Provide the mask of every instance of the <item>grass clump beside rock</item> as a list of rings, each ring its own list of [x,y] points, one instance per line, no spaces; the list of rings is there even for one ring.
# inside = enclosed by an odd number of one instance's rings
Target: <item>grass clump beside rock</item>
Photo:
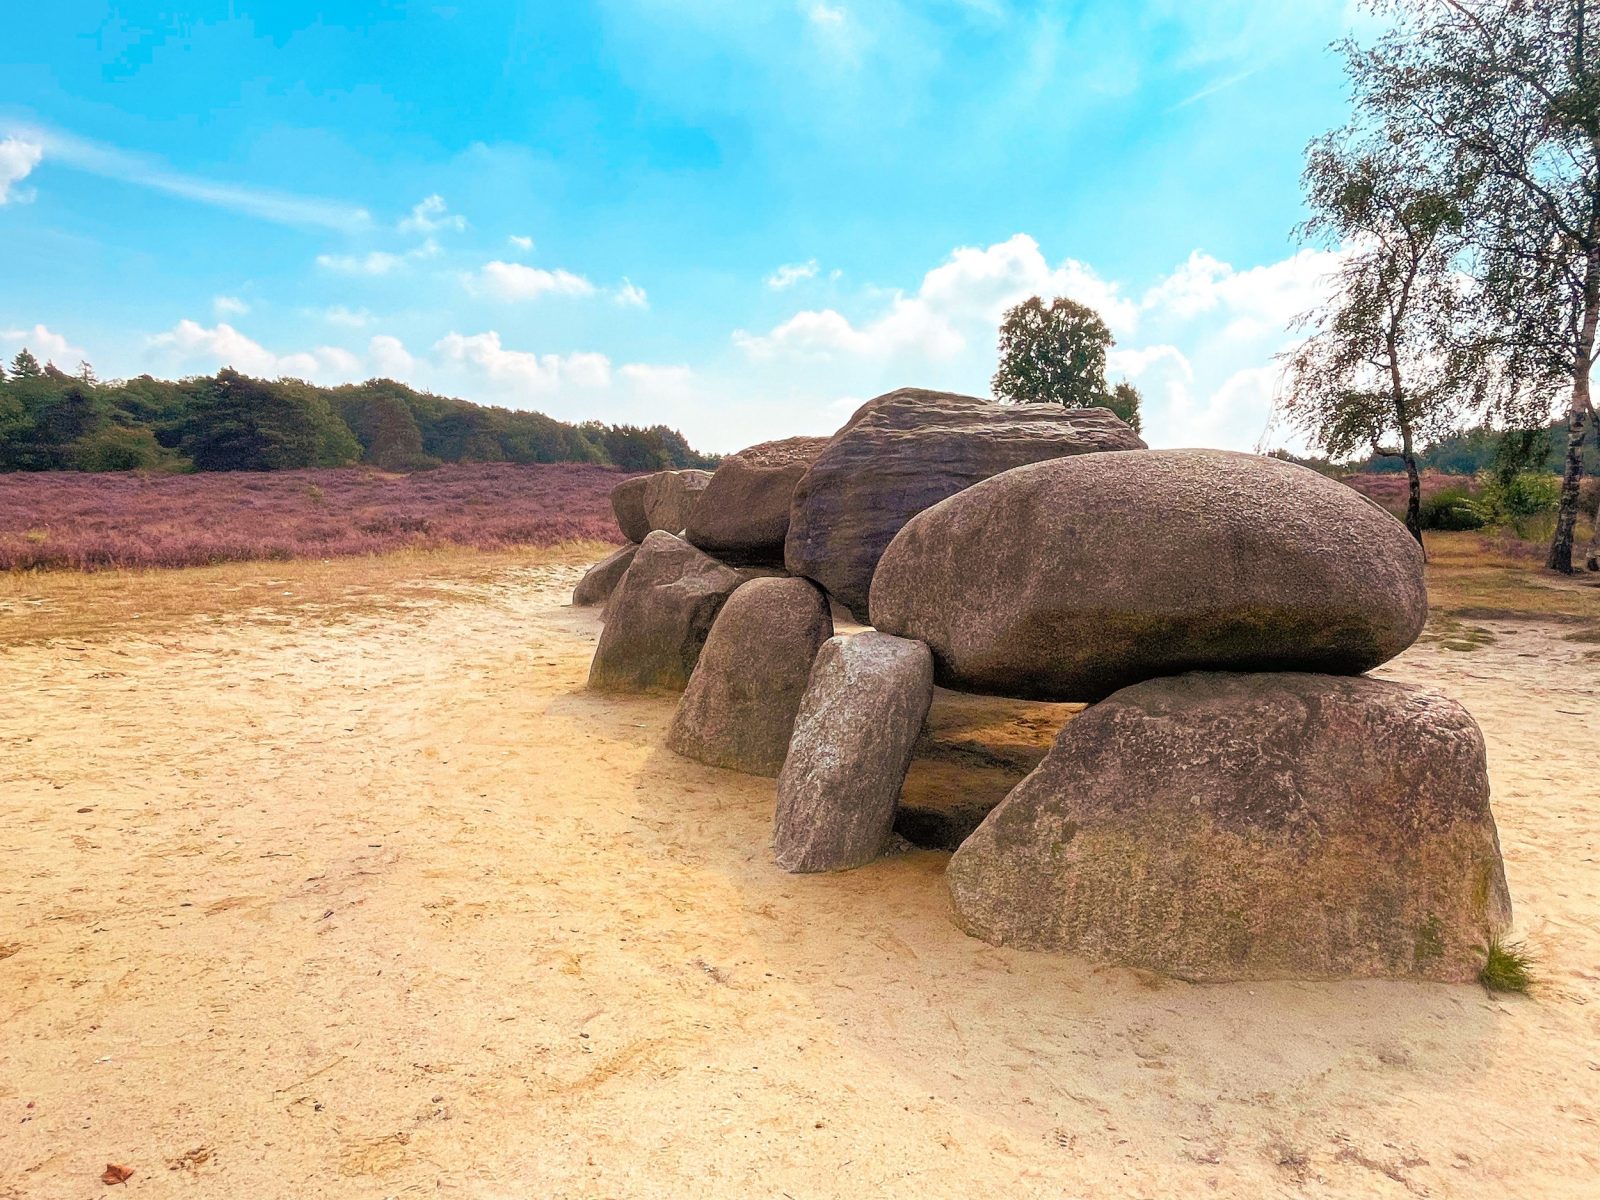
[[[1479,974],[1480,982],[1491,991],[1502,992],[1527,993],[1532,982],[1532,958],[1520,944],[1509,944],[1496,937],[1491,937],[1488,943],[1485,962]]]

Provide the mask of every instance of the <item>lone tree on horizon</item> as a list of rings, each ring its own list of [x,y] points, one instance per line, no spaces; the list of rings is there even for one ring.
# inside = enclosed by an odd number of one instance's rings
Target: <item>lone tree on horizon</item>
[[[1107,407],[1137,432],[1140,428],[1141,395],[1133,385],[1124,381],[1108,390],[1106,375],[1107,352],[1116,342],[1107,325],[1094,309],[1066,297],[1055,297],[1048,306],[1036,295],[1006,311],[999,330],[999,362],[990,385],[997,399],[1010,403],[1054,403],[1076,408]]]

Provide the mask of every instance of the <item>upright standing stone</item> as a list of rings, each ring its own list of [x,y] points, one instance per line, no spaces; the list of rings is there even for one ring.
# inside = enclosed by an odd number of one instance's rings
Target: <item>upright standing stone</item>
[[[854,868],[875,859],[888,839],[911,754],[932,700],[932,656],[924,644],[870,631],[852,636],[830,638],[819,652],[803,699],[786,760],[779,775],[773,846],[776,863],[789,872],[814,872]]]
[[[682,690],[688,683],[712,625],[725,602],[748,576],[707,556],[673,535],[656,530],[648,535],[606,606],[606,622],[592,663],[588,686],[597,690],[616,691]]]
[[[634,543],[641,543],[653,528],[645,513],[645,494],[652,476],[640,475],[625,480],[614,487],[610,494],[610,500],[619,528],[627,540]]]
[[[827,599],[813,584],[797,578],[761,578],[737,589],[717,618],[668,733],[668,746],[675,752],[708,764],[758,775],[775,776],[784,763],[799,707],[819,648],[834,633]]]

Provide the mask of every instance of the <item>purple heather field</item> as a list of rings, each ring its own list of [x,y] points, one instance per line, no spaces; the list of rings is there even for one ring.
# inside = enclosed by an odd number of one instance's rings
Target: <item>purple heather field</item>
[[[0,570],[93,569],[188,566],[231,561],[332,557],[381,553],[404,548],[548,546],[576,540],[622,541],[608,502],[609,490],[628,475],[612,469],[578,464],[526,465],[468,463],[400,476],[362,467],[255,473],[212,473],[185,475],[93,474],[68,472],[0,474]]]

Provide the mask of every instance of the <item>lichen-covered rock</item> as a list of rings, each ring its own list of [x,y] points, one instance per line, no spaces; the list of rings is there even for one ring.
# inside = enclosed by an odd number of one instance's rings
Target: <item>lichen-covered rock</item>
[[[678,535],[683,533],[701,496],[710,481],[712,473],[704,470],[687,469],[674,471],[662,471],[647,477],[643,498],[644,515],[652,530],[661,530]]]
[[[647,535],[604,609],[606,620],[591,667],[587,686],[603,691],[681,690],[687,685],[714,621],[727,600],[750,576],[706,555],[675,536],[656,530]]]
[[[889,836],[909,761],[932,698],[932,660],[925,645],[870,631],[826,641],[818,654],[798,714],[790,746],[778,778],[773,847],[776,864],[790,873],[840,870],[862,865],[877,857]]]
[[[623,547],[589,569],[574,589],[572,604],[579,607],[603,605],[607,600],[630,566],[639,548],[636,544],[631,544]]]
[[[1099,962],[1145,968],[1195,980],[1372,977],[1470,981],[1482,965],[1486,940],[1509,926],[1510,906],[1492,813],[1482,734],[1462,706],[1440,695],[1385,681],[1291,673],[1245,674],[1199,673],[1144,682],[1118,692],[1071,721],[1040,765],[958,850],[946,872],[960,926],[996,944],[1077,954]]]
[[[909,521],[881,557],[871,591],[871,621],[878,629],[928,642],[945,687],[1039,699],[1093,701],[1138,680],[1196,670],[1294,670],[1339,674],[1364,672],[1403,651],[1419,636],[1428,613],[1421,551],[1399,521],[1338,481],[1275,458],[1210,450],[1165,450],[1131,454],[1089,454],[1021,467],[978,484]]]
[[[668,732],[667,746],[677,753],[711,765],[758,775],[776,776],[784,763],[796,717],[819,648],[834,632],[825,596],[810,582],[795,578],[759,578],[737,589],[717,617]]]
[[[867,402],[822,450],[795,488],[785,546],[785,564],[791,573],[813,579],[865,621],[869,588],[879,557],[904,524],[921,511],[985,479],[1024,464],[1090,452],[1144,448],[1139,436],[1107,409],[1069,409],[1053,404],[1004,405],[978,398],[918,389],[901,389]]]
[[[797,437],[756,445],[722,460],[696,504],[687,526],[687,541],[728,561],[782,563],[794,488],[829,439],[813,437]]]

